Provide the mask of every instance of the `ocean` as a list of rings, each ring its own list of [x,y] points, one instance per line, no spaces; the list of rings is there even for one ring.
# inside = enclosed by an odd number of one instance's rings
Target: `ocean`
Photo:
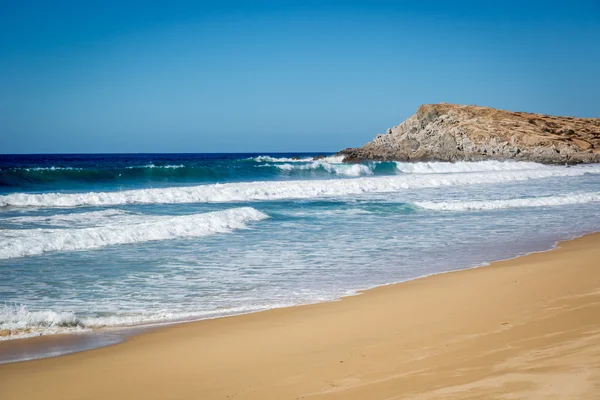
[[[433,274],[485,265],[490,262],[550,248],[558,241],[600,230],[600,165],[550,166],[526,162],[376,162],[348,165],[332,154],[314,162],[314,154],[258,154],[0,155],[0,334],[0,341],[63,333],[105,332],[117,328],[211,318],[339,299],[365,289]]]

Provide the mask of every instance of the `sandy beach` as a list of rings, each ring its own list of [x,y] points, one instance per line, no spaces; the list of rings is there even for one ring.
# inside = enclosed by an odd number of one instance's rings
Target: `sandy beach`
[[[240,316],[170,326],[136,336],[121,344],[60,357],[0,366],[0,396],[2,400],[25,399],[434,399],[596,399],[600,390],[600,233],[561,243],[557,249],[496,263],[486,267],[443,274],[379,288],[336,302],[274,310]]]

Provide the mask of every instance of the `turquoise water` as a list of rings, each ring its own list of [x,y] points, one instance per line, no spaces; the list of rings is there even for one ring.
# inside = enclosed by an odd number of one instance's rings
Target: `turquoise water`
[[[75,333],[148,324],[218,317],[286,306],[333,300],[366,288],[452,270],[479,266],[491,261],[549,248],[557,241],[600,229],[600,164],[569,167],[510,162],[446,163],[372,163],[345,165],[335,156],[313,162],[313,154],[172,154],[166,155],[104,155],[0,156],[0,329],[13,331],[4,340],[58,333]]]

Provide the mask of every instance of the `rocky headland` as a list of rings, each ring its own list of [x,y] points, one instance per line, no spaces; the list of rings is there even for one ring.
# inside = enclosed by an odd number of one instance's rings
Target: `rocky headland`
[[[585,118],[563,117],[521,112],[513,112],[478,106],[455,105],[442,103],[422,105],[415,114],[399,125],[387,130],[386,134],[378,134],[374,140],[359,148],[349,148],[337,153],[344,156],[344,162],[358,162],[370,160],[385,161],[451,161],[511,160],[530,161],[551,164],[572,164],[600,162],[600,118]]]

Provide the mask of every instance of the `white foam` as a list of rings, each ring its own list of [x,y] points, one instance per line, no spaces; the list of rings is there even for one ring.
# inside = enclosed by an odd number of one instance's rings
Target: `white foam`
[[[112,245],[164,240],[186,237],[195,237],[228,232],[237,229],[245,228],[247,222],[262,220],[269,217],[265,214],[250,207],[243,207],[207,213],[179,216],[138,216],[128,219],[126,223],[116,220],[113,224],[106,226],[72,229],[33,229],[5,230],[0,233],[0,259],[4,259],[37,255],[49,252],[83,250],[93,249]]]
[[[415,163],[403,162],[396,162],[396,166],[399,171],[406,173],[419,174],[442,173],[476,172],[495,171],[533,170],[539,169],[553,168],[542,164],[531,162],[501,161],[488,160],[489,161],[471,162],[419,162]]]
[[[18,171],[20,170],[25,171],[49,171],[70,170],[75,170],[79,171],[84,169],[83,168],[67,167],[62,167],[53,166],[49,167],[22,167],[6,168],[3,170],[7,170]],[[2,170],[1,167],[0,170]]]
[[[269,156],[261,155],[262,156],[253,157],[246,160],[250,160],[258,162],[309,162],[313,160],[313,158],[312,157],[306,158],[287,158],[283,157],[281,158]]]
[[[151,163],[150,164],[137,166],[130,166],[125,168],[130,169],[151,169],[155,168],[174,169],[183,168],[186,166],[181,164],[179,165],[160,165],[158,166]]]
[[[317,161],[321,161],[329,163],[339,164],[343,163],[344,156],[338,156],[332,155],[334,156],[328,156],[320,159]]]
[[[73,312],[59,312],[51,310],[31,311],[25,306],[19,305],[0,304],[0,330],[20,330],[29,328],[34,326],[41,327],[73,327],[78,325],[77,318]]]
[[[287,164],[289,163],[281,164],[272,164],[283,171],[303,170],[315,170],[322,169],[333,174],[347,176],[373,175],[372,167],[360,164],[336,164],[320,160],[304,164]]]
[[[488,210],[512,208],[556,206],[600,202],[600,193],[573,193],[568,195],[530,198],[500,200],[476,201],[427,202],[416,202],[415,205],[419,207],[431,210],[444,211]]]
[[[19,304],[0,304],[0,331],[11,331],[9,336],[0,336],[0,341],[5,340],[17,339],[35,336],[88,331],[90,329],[117,327],[125,327],[190,320],[208,319],[232,315],[236,315],[276,308],[288,307],[296,304],[291,303],[255,304],[243,305],[224,308],[190,311],[173,311],[163,310],[140,312],[129,314],[113,315],[100,317],[96,316],[79,316],[71,311],[41,310],[30,310],[27,306]]]
[[[160,204],[222,202],[295,199],[356,195],[367,193],[387,193],[408,189],[500,183],[557,177],[577,176],[600,173],[600,165],[584,165],[569,168],[565,167],[548,166],[539,169],[525,170],[510,170],[464,173],[426,174],[406,174],[382,177],[365,177],[348,179],[248,182],[204,185],[189,187],[158,188],[109,192],[63,193],[30,194],[18,193],[0,196],[0,206],[37,207],[56,207],[101,206],[131,204]]]
[[[335,163],[340,164],[343,162],[344,156],[335,156],[337,155],[328,156],[315,160],[314,157],[299,158],[299,157],[290,158],[282,157],[275,157],[263,155],[247,159],[248,160],[252,160],[258,162],[286,163],[291,163],[289,162],[298,163],[305,163],[315,161],[320,161],[330,163]]]

